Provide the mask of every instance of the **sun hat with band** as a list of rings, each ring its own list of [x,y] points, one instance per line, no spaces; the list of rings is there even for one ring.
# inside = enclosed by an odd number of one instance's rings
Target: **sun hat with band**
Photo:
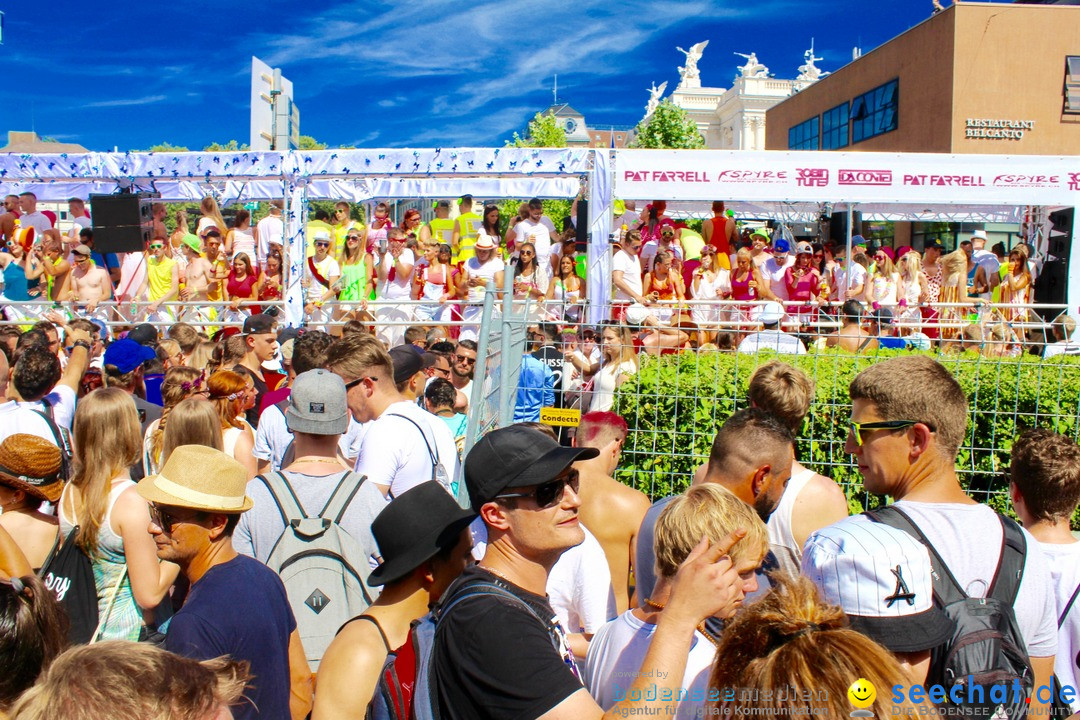
[[[485,232],[481,231],[478,234],[474,247],[475,249],[486,250],[494,249],[496,246],[494,241],[490,235]]]
[[[444,549],[456,545],[460,534],[476,516],[475,512],[461,508],[440,483],[424,482],[399,495],[377,515],[370,526],[383,561],[370,575],[368,583],[375,586],[388,584],[405,576]]]
[[[0,484],[26,493],[38,499],[54,503],[60,498],[64,483],[60,477],[62,462],[61,452],[56,444],[36,435],[17,433],[7,437],[0,445]]]
[[[184,445],[176,448],[158,474],[149,476],[138,482],[137,490],[143,498],[152,503],[217,513],[236,514],[249,510],[254,502],[245,493],[248,479],[246,470],[243,465],[223,452],[209,447],[198,445]]]
[[[464,474],[472,509],[479,513],[479,508],[508,489],[539,485],[554,479],[576,461],[594,458],[600,454],[597,448],[565,447],[538,430],[518,425],[512,425],[489,432],[474,445],[465,459]]]
[[[952,637],[954,622],[934,603],[931,561],[926,547],[905,532],[862,516],[855,516],[815,532],[808,539],[803,552],[801,572],[815,583],[826,601],[840,606],[848,617],[852,628],[877,642],[892,652],[915,652],[933,649]]]

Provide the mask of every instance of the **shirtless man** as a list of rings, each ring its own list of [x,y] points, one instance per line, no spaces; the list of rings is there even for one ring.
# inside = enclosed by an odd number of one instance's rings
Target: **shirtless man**
[[[780,501],[767,520],[771,550],[780,568],[795,576],[799,574],[803,546],[812,532],[846,518],[849,513],[846,497],[836,482],[805,467],[795,460],[792,465],[791,476]],[[797,436],[809,411],[814,394],[814,384],[804,372],[778,360],[773,360],[759,367],[751,378],[748,393],[750,405],[778,417]]]
[[[38,248],[34,251],[40,261],[44,273],[48,278],[49,295],[48,300],[59,301],[66,298],[70,289],[70,274],[72,267],[70,262],[63,258],[61,241],[56,237],[48,236]]]
[[[180,299],[187,302],[196,301],[208,301],[208,291],[213,281],[215,283],[213,265],[201,253],[201,244],[199,238],[192,234],[185,234],[181,240],[181,249],[187,264],[181,273],[183,286],[180,290]],[[206,306],[190,305],[181,310],[180,321],[198,324],[208,322],[214,318]]]
[[[600,454],[594,458],[573,463],[580,476],[580,520],[601,543],[608,563],[618,612],[623,613],[630,605],[630,575],[636,550],[637,536],[642,521],[651,504],[646,495],[615,480],[612,475],[618,465],[622,447],[628,432],[626,421],[612,412],[590,412],[582,417],[574,442],[577,447],[597,448]]]
[[[222,281],[228,278],[228,268],[222,248],[222,236],[216,226],[209,226],[202,232],[203,256],[211,266],[211,272],[207,275],[210,280],[207,291],[207,298],[214,302],[222,300]]]
[[[165,204],[161,202],[157,202],[152,205],[153,238],[158,239],[164,239],[168,238],[168,232],[164,221],[168,214],[167,208]]]
[[[98,303],[111,299],[112,295],[112,285],[107,271],[103,268],[98,268],[91,258],[91,249],[85,245],[79,244],[74,249],[72,253],[74,267],[71,273],[70,292],[76,315],[93,315],[97,309]]]
[[[17,195],[7,195],[4,199],[4,212],[0,216],[0,239],[5,244],[12,239],[15,228],[16,221],[20,214]]]
[[[841,316],[842,328],[826,336],[826,347],[838,347],[849,352],[871,351],[877,349],[878,345],[877,340],[861,326],[865,308],[859,300],[849,299],[843,305],[841,309]]]

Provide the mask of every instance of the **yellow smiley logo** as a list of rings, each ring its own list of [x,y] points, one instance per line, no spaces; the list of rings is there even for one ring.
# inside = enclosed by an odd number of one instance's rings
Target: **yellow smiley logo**
[[[873,684],[868,680],[864,678],[859,678],[848,688],[848,696],[851,703],[855,708],[865,709],[870,707],[874,702],[876,698],[876,690]]]

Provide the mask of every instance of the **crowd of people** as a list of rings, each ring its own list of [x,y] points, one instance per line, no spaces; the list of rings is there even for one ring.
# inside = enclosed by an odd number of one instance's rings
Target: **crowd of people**
[[[879,717],[975,705],[1015,716],[1016,702],[989,696],[994,681],[1021,688],[1020,707],[1063,717],[1078,711],[1080,557],[1069,523],[1080,500],[1080,445],[1049,430],[1028,430],[1011,445],[1010,497],[1019,524],[967,496],[954,469],[970,411],[965,393],[945,368],[924,354],[877,360],[854,379],[847,446],[870,494],[892,498],[892,505],[854,516],[839,485],[794,453],[815,389],[805,373],[774,359],[751,377],[744,408],[725,419],[689,490],[655,501],[614,479],[629,428],[613,410],[617,387],[636,372],[639,354],[719,347],[806,352],[801,328],[814,326],[829,301],[841,300],[842,328],[818,340],[855,352],[889,344],[890,328],[926,322],[903,338],[928,337],[945,313],[922,300],[937,266],[964,299],[1000,289],[1013,273],[948,269],[963,255],[904,252],[895,271],[889,248],[875,248],[865,276],[845,282],[843,264],[757,232],[742,243],[721,206],[700,236],[665,219],[662,204],[623,208],[613,271],[615,317],[595,328],[583,324],[584,281],[570,232],[561,244],[539,201],[526,203],[503,231],[495,206],[437,204],[431,223],[411,212],[396,226],[383,205],[364,227],[346,202],[308,224],[305,328],[284,327],[274,311],[284,265],[280,206],[254,226],[241,214],[228,229],[212,201],[170,234],[164,206],[156,207],[150,253],[97,261],[86,215],[74,235],[61,235],[25,195],[0,220],[5,293],[49,263],[41,293],[59,305],[39,315],[9,296],[0,343],[0,604],[0,717],[306,718],[598,718],[650,713],[690,718],[764,707],[848,716],[857,679],[879,689],[863,706]],[[489,431],[464,454],[465,436],[491,381],[490,359],[478,356],[476,304],[490,281],[500,287],[512,271],[515,300],[531,311],[511,425]],[[549,407],[583,410],[574,430],[540,424]],[[1059,352],[1070,354],[1075,323],[1066,315],[1055,321]],[[722,298],[726,291],[748,307],[696,304],[685,318],[680,300]],[[993,608],[993,629],[968,610],[971,604]],[[963,696],[974,683],[989,699]],[[914,689],[942,685],[943,696]]]
[[[1080,639],[1078,547],[1069,525],[1080,498],[1080,444],[1049,430],[1027,430],[1011,446],[1010,495],[1018,523],[965,495],[954,466],[970,413],[967,398],[948,370],[927,356],[903,356],[873,363],[854,379],[847,446],[870,494],[891,497],[893,504],[854,516],[839,485],[795,457],[795,443],[815,390],[806,374],[776,359],[757,368],[744,407],[724,421],[690,489],[655,502],[614,479],[629,428],[611,410],[592,410],[568,436],[533,419],[538,403],[519,391],[517,423],[488,432],[462,457],[461,445],[476,369],[475,345],[416,333],[389,349],[362,325],[334,337],[320,330],[280,329],[273,317],[255,313],[206,360],[197,350],[208,341],[182,322],[161,337],[147,324],[113,340],[85,319],[57,328],[43,322],[0,345],[6,401],[0,408],[0,653],[10,671],[0,682],[0,712],[14,718],[74,717],[251,718],[600,718],[652,713],[686,718],[764,708],[841,716],[853,710],[848,688],[858,680],[878,688],[866,703],[876,717],[984,707],[988,712],[1075,713]],[[546,378],[552,324],[539,325],[530,355]],[[975,674],[981,695],[1015,680],[1023,697],[969,698],[971,682],[956,669]],[[968,600],[994,609],[992,634],[980,627]],[[87,381],[87,369],[100,365],[104,388]]]

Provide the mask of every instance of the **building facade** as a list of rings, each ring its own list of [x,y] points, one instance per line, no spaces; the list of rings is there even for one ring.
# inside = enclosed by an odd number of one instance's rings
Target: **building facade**
[[[1057,4],[1011,4],[966,2],[955,4],[766,111],[766,150],[823,150],[1001,154],[1080,155],[1080,7]]]

